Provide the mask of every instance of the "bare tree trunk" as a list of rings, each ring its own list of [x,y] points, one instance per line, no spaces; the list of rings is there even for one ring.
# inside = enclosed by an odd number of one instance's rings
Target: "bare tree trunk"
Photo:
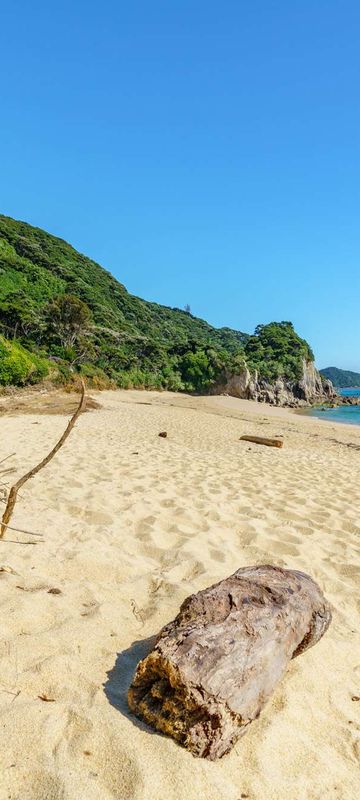
[[[128,693],[129,706],[135,714],[160,731],[171,736],[197,756],[215,760],[228,752],[252,720],[258,717],[264,705],[285,671],[289,661],[317,642],[325,632],[331,620],[330,607],[316,583],[304,573],[266,565],[240,569],[227,579],[186,599],[182,605],[178,616],[161,631],[154,649],[138,666]]]

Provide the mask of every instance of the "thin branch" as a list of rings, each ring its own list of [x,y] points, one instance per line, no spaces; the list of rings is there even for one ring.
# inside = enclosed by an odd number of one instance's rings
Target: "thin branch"
[[[11,453],[13,454],[10,454],[1,460],[0,459],[0,464],[4,463],[7,460],[17,454],[15,453]]]
[[[27,534],[25,535],[37,536],[39,537],[43,535],[44,534],[33,532],[29,532],[31,531],[21,529],[14,527],[11,526],[7,524],[6,523],[4,527],[5,527],[10,530],[17,532]]]
[[[23,542],[16,540],[15,540],[6,539],[6,541],[1,538],[0,537],[0,542],[7,543],[5,544],[11,543],[21,545],[34,545],[34,546],[38,544],[38,542],[29,541]]]
[[[0,485],[6,487],[6,492],[8,488],[10,486],[9,482],[5,482],[1,480],[0,481]],[[22,498],[24,496],[22,495],[18,495],[18,497]]]
[[[46,466],[58,451],[67,439],[79,416],[85,409],[86,405],[85,384],[81,378],[81,396],[79,404],[75,412],[71,418],[64,432],[56,444],[47,456],[38,464],[23,476],[11,487],[4,513],[2,519],[0,529],[0,538],[2,538],[12,516],[16,502],[18,491],[28,480],[36,475],[42,468]]]

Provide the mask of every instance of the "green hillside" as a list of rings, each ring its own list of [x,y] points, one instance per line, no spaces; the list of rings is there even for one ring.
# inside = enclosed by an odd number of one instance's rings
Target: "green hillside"
[[[184,310],[169,308],[134,297],[107,271],[62,240],[28,224],[0,215],[0,342],[15,342],[41,363],[41,368],[30,370],[31,381],[43,377],[46,362],[49,372],[65,382],[76,370],[100,382],[106,377],[123,387],[138,386],[194,391],[206,391],[226,372],[233,371],[245,360],[264,377],[270,380],[282,375],[289,380],[295,380],[301,372],[301,358],[312,359],[312,353],[307,343],[297,335],[289,322],[259,326],[253,336],[228,328],[217,329]],[[30,379],[25,373],[21,379],[17,370],[11,378],[8,357],[5,371],[0,349],[0,383],[25,383]]]
[[[320,371],[322,375],[328,379],[333,383],[335,387],[340,388],[356,388],[360,387],[360,373],[349,371],[344,370],[334,367],[328,367]]]

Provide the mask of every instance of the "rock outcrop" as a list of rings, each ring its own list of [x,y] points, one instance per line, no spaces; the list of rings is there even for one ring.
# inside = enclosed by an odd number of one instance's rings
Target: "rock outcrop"
[[[360,396],[342,396],[338,395],[330,399],[330,400],[327,404],[328,407],[335,408],[341,406],[360,406]]]
[[[217,389],[231,396],[263,402],[278,406],[299,407],[311,405],[317,403],[334,401],[337,395],[331,381],[322,379],[313,362],[302,361],[302,377],[297,381],[289,382],[282,378],[278,378],[274,383],[268,382],[260,377],[257,372],[251,373],[246,365],[235,375],[228,375],[225,384]]]

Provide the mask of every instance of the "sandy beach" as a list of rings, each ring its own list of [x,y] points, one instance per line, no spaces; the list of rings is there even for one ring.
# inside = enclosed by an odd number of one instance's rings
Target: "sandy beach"
[[[50,464],[22,488],[11,526],[42,535],[42,540],[9,529],[0,544],[1,637],[0,642],[0,800],[260,800],[355,800],[359,795],[360,722],[359,545],[360,523],[360,427],[337,425],[284,410],[226,397],[201,398],[169,393],[118,391],[91,394],[101,406],[82,415],[66,443]],[[268,563],[306,571],[318,582],[333,606],[333,624],[319,644],[291,663],[288,672],[262,714],[228,756],[215,763],[196,759],[170,739],[153,733],[129,714],[125,695],[138,660],[146,654],[150,637],[175,616],[184,597],[224,578],[241,566]],[[44,396],[45,407],[31,393],[20,400],[0,399],[0,460],[15,452],[1,467],[13,470],[0,477],[8,486],[45,456],[62,433],[69,415],[62,413],[61,396]],[[283,449],[268,448],[238,440],[244,434],[285,437]],[[159,439],[158,432],[166,430],[169,437]]]

